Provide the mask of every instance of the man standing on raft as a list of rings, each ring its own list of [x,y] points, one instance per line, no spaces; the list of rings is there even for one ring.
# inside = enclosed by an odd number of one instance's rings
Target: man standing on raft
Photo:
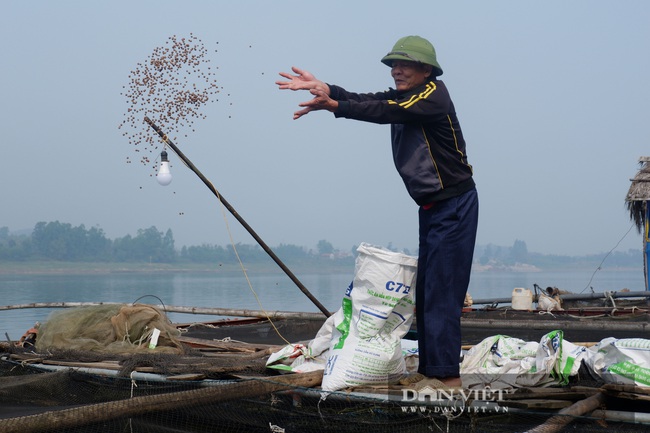
[[[444,73],[437,61],[434,46],[428,41],[418,36],[407,36],[398,40],[391,51],[380,60],[390,68],[396,89],[375,93],[351,93],[340,87],[317,80],[310,72],[293,67],[294,74],[280,73],[287,81],[276,81],[280,89],[307,90],[315,97],[298,105],[302,108],[294,113],[293,119],[297,119],[312,111],[327,110],[339,117],[381,124],[391,124],[391,138],[394,163],[411,197],[419,206],[419,250],[416,286],[416,315],[419,351],[418,374],[401,380],[404,385],[412,384],[417,390],[427,387],[445,389],[462,386],[459,369],[461,346],[460,318],[469,283],[478,222],[478,197],[472,175],[472,166],[468,163],[465,143],[453,103],[444,82],[437,78]]]

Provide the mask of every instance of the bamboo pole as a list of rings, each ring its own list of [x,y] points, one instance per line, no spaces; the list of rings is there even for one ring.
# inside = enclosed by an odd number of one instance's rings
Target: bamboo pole
[[[213,404],[243,398],[249,398],[298,387],[311,387],[318,386],[322,379],[322,370],[308,373],[294,374],[262,379],[254,379],[193,390],[147,396],[77,407],[63,410],[51,411],[36,415],[5,419],[0,424],[0,433],[26,433],[57,429],[64,429],[112,420],[112,419],[133,417],[149,413],[172,410],[190,406]]]
[[[276,318],[315,320],[323,320],[323,315],[319,313],[280,311],[267,311],[243,309],[235,309],[217,308],[159,305],[153,306],[167,313],[182,313],[204,315],[231,316],[244,317],[265,318],[278,319]],[[125,303],[113,302],[51,302],[47,303],[31,303],[0,306],[0,311],[5,310],[25,309],[34,308],[72,308],[103,305],[122,305]]]
[[[592,321],[538,320],[484,319],[461,318],[461,325],[466,328],[493,329],[502,328],[506,324],[512,328],[555,329],[559,327],[565,330],[637,331],[641,333],[650,332],[650,323],[645,321],[627,322],[600,321],[596,320]],[[154,306],[166,312],[207,315],[247,317],[281,319],[323,320],[321,313],[279,311],[268,311],[241,309],[232,309],[160,305]],[[0,310],[6,310],[36,308],[70,308],[101,305],[124,304],[111,302],[53,302],[49,303],[31,303],[0,306]]]
[[[249,233],[285,273],[297,286],[319,309],[327,317],[332,315],[309,291],[288,268],[267,245],[252,228],[238,213],[222,195],[218,192],[214,186],[194,165],[172,141],[149,118],[145,116],[144,120],[156,131],[166,145],[168,145],[177,155],[203,182],[213,193],[217,198],[229,211]]]

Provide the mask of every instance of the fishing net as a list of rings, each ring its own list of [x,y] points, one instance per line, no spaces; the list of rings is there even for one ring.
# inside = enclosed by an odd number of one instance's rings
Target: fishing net
[[[159,352],[181,353],[182,349],[178,339],[179,331],[159,309],[149,305],[137,304],[133,305],[121,304],[111,304],[77,308],[53,313],[39,330],[36,342],[36,350],[43,351],[58,349],[92,351],[99,350],[107,352],[136,352],[153,349]]]
[[[322,393],[319,388],[288,385],[279,381],[303,375],[270,376],[250,371],[246,375],[227,379],[173,380],[155,374],[135,373],[119,376],[67,368],[55,371],[9,360],[5,355],[0,363],[0,432],[242,432],[430,432],[513,432],[522,431],[639,432],[647,430],[647,425],[609,420],[587,413],[583,415],[557,415],[557,410],[521,408],[526,399],[494,400],[480,400],[477,393],[471,399],[445,398],[435,401],[406,401],[400,393],[361,389],[354,393],[345,391]],[[618,399],[609,394],[601,407],[609,410],[642,411],[647,402]],[[575,404],[572,400],[585,389],[574,386],[563,390],[568,405]],[[542,425],[543,430],[531,430]]]
[[[181,334],[160,310],[148,305],[117,304],[77,308],[53,314],[38,331],[36,346],[0,343],[0,432],[277,432],[430,432],[538,432],[551,433],[570,430],[585,432],[646,432],[650,389],[632,385],[618,386],[606,383],[583,363],[575,375],[567,377],[564,386],[505,389],[498,390],[495,385],[521,383],[517,374],[493,376],[485,372],[474,377],[463,376],[463,382],[484,385],[458,392],[413,391],[407,388],[385,384],[359,386],[325,393],[312,375],[323,373],[281,374],[266,367],[267,358],[283,346],[267,344],[268,336],[264,331],[262,342],[246,343],[230,339],[241,325],[217,329],[193,327]],[[152,328],[161,330],[157,347],[151,345]],[[258,334],[270,324],[255,322],[254,332]]]

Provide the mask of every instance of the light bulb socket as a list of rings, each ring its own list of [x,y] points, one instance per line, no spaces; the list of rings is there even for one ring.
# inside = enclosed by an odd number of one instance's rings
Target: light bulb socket
[[[168,162],[168,155],[166,151],[164,150],[163,150],[160,155],[161,157],[161,162]]]

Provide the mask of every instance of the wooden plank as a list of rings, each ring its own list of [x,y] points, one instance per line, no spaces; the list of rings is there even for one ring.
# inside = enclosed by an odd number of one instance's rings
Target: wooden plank
[[[597,393],[601,390],[597,388],[582,386],[584,387],[551,387],[529,388],[519,388],[513,393],[504,393],[503,398],[509,400],[529,399],[542,398],[547,398],[559,400],[571,400],[575,401],[580,400]]]
[[[510,401],[519,400],[538,399],[542,399],[549,398],[555,400],[576,401],[587,397],[593,394],[586,394],[581,392],[577,392],[565,391],[566,392],[548,393],[537,392],[533,393],[525,393],[503,394],[503,399]]]
[[[588,396],[601,392],[603,392],[601,388],[590,387],[586,386],[575,385],[570,387],[571,391],[582,393]]]
[[[545,409],[552,410],[561,409],[569,407],[573,404],[572,401],[565,400],[543,399],[522,399],[520,400],[508,400],[507,403],[503,403],[504,406],[519,408],[524,409]]]
[[[518,388],[514,394],[558,394],[563,393],[569,391],[569,388],[561,387],[528,387],[524,388]]]
[[[640,394],[625,392],[616,392],[612,394],[611,395],[608,391],[607,395],[610,395],[617,398],[628,400],[641,401],[645,401],[650,402],[650,395]]]
[[[650,387],[642,387],[630,384],[605,384],[602,388],[609,391],[625,392],[629,392],[639,394],[643,394],[650,395]]]
[[[650,322],[644,321],[637,321],[623,322],[616,320],[586,321],[577,320],[575,321],[542,320],[538,319],[534,320],[481,319],[477,318],[473,319],[465,318],[461,318],[461,326],[465,329],[479,328],[483,330],[488,329],[499,329],[505,327],[512,329],[524,329],[547,330],[561,329],[565,331],[575,330],[590,331],[603,331],[607,332],[616,331],[636,332],[640,337],[645,338],[650,334]]]
[[[44,358],[40,356],[37,356],[33,354],[11,354],[9,357],[10,360],[18,361],[22,363],[40,363],[42,362]]]
[[[49,365],[55,365],[68,367],[83,368],[108,369],[109,370],[120,370],[121,367],[118,361],[112,361],[90,362],[67,361],[51,360],[46,359],[42,360],[42,364]]]
[[[256,344],[241,342],[202,339],[198,338],[184,336],[180,336],[178,340],[183,343],[193,347],[207,349],[213,349],[237,352],[254,352],[272,347],[274,348],[278,347],[277,345],[261,344]]]
[[[207,376],[203,374],[183,374],[179,375],[168,376],[166,380],[175,381],[193,381],[202,380],[206,378]]]

